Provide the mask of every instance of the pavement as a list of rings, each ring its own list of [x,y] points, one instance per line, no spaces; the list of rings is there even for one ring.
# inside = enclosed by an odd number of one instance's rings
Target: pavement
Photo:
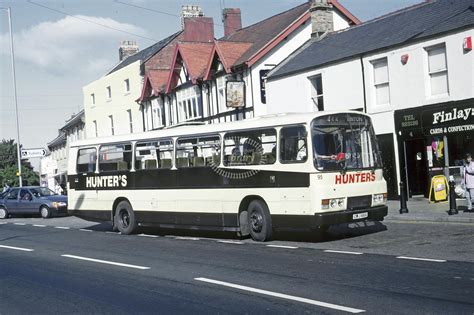
[[[385,220],[390,221],[415,221],[413,222],[421,221],[430,222],[461,223],[474,224],[474,212],[467,212],[466,199],[457,199],[457,206],[458,214],[450,215],[448,213],[450,207],[449,202],[430,203],[427,198],[421,197],[412,197],[407,202],[408,213],[400,214],[400,200],[392,200],[388,201],[388,214]]]

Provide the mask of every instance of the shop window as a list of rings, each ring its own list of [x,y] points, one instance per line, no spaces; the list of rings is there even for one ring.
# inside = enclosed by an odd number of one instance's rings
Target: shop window
[[[203,167],[218,166],[220,163],[220,137],[217,135],[212,135],[208,136],[205,136],[189,138],[181,138],[177,140],[176,151],[176,168],[199,167]]]
[[[305,126],[293,126],[291,127],[285,127],[280,130],[280,161],[283,163],[301,163],[307,161],[307,134]]]
[[[226,133],[224,140],[224,165],[228,166],[249,165],[255,165],[274,164],[276,160],[276,131],[273,129],[261,129],[263,130],[244,131],[240,132]]]
[[[446,55],[446,49],[445,44],[427,48],[426,49],[428,60],[428,70],[430,91],[430,95],[441,95],[449,93],[448,76],[447,62]]]
[[[380,105],[389,104],[390,102],[389,77],[387,58],[383,58],[371,62],[373,67],[374,87],[375,101],[376,105]]]
[[[108,171],[117,171],[130,170],[132,163],[132,148],[131,144],[111,144],[113,145],[102,146],[99,151],[99,169],[101,172]]]
[[[321,73],[317,75],[309,78],[311,85],[311,98],[314,105],[317,109],[319,111],[323,111],[324,109],[323,87],[322,77]]]

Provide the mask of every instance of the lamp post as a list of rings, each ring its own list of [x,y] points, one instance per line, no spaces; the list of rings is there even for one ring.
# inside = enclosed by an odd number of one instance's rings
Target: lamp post
[[[8,14],[10,39],[11,47],[12,74],[13,78],[14,95],[15,105],[16,120],[17,138],[17,156],[18,168],[19,186],[22,187],[21,163],[21,158],[20,153],[21,155],[20,144],[20,131],[19,127],[18,106],[17,95],[16,78],[15,63],[14,54],[13,33],[12,29],[11,8],[10,7],[6,8],[0,8],[1,10],[6,10]]]

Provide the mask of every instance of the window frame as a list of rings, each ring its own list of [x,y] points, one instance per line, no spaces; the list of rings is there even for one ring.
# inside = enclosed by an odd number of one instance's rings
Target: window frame
[[[427,66],[427,76],[429,91],[429,97],[439,97],[446,96],[450,94],[449,81],[449,76],[448,61],[447,54],[446,43],[437,43],[439,44],[432,45],[424,48],[426,54]],[[441,48],[444,50],[444,67],[445,68],[431,71],[430,67],[430,52]],[[432,81],[434,75],[438,75],[440,74],[444,74],[446,79],[446,92],[441,93],[433,94],[433,86]]]
[[[309,153],[308,148],[308,132],[307,128],[305,124],[297,124],[293,125],[286,125],[281,127],[278,134],[278,146],[280,147],[277,147],[278,161],[282,164],[302,164],[307,162]],[[282,138],[282,131],[283,129],[292,128],[297,128],[300,127],[304,128],[306,135],[305,134],[306,150],[306,154],[304,159],[300,160],[283,160],[282,158],[281,151],[283,147],[281,142]]]
[[[211,167],[211,165],[206,163],[203,165],[198,166],[190,165],[186,167],[178,167],[177,159],[178,157],[178,150],[186,150],[184,149],[180,149],[179,146],[179,141],[182,140],[186,140],[197,139],[196,144],[193,144],[193,148],[198,146],[199,142],[200,139],[205,138],[217,137],[218,138],[219,146],[218,145],[219,151],[218,155],[219,157],[219,164],[216,166],[220,166],[222,163],[222,152],[223,140],[222,136],[218,133],[214,133],[216,134],[202,134],[194,136],[183,136],[176,138],[174,149],[175,147],[175,151],[174,160],[176,170],[177,169],[200,168],[206,167],[207,168]],[[204,159],[205,160],[205,156],[202,156]]]
[[[106,100],[111,100],[112,98],[112,92],[111,87],[110,85],[106,87],[106,92],[107,90],[106,96],[107,96]]]
[[[310,96],[312,103],[312,105],[317,107],[318,111],[324,111],[324,92],[323,77],[322,73],[319,73],[308,77],[308,79],[310,83]],[[318,78],[320,79],[321,86],[320,87],[321,93],[319,93],[318,88],[316,83]],[[319,99],[321,99],[322,103],[321,108],[319,104]]]
[[[129,78],[128,78],[124,80],[125,88],[125,92],[123,93],[128,94],[130,93],[130,82]]]
[[[87,174],[96,173],[98,169],[98,164],[97,166],[98,158],[98,152],[97,147],[83,147],[78,149],[76,159],[76,174]],[[95,151],[95,158],[94,169],[93,171],[89,171],[89,170],[85,172],[83,171],[79,171],[78,167],[79,165],[79,160],[80,152],[83,150],[91,150],[91,149]],[[88,166],[90,164],[88,163],[87,163]],[[81,164],[81,165],[85,165],[85,164]]]
[[[370,61],[372,67],[373,85],[374,105],[378,107],[380,107],[387,106],[391,104],[390,81],[390,74],[388,64],[388,59],[387,57],[383,57],[381,58],[375,59]],[[376,65],[378,65],[382,64],[383,63],[385,64],[387,80],[378,82],[377,80],[376,71]],[[382,87],[386,87],[388,92],[388,102],[383,103],[379,103],[377,99],[377,88],[380,88],[378,87],[384,88]]]
[[[98,173],[106,173],[115,172],[132,171],[134,168],[134,147],[133,142],[120,142],[116,143],[111,143],[103,144],[99,146],[97,151],[98,155],[97,156],[97,160],[96,164]],[[123,146],[130,145],[130,148],[131,147],[129,151],[125,150],[121,153],[130,152],[131,154],[131,158],[129,167],[125,170],[101,170],[101,155],[104,153],[100,150],[104,147],[119,146],[121,145],[125,145]],[[122,161],[126,161],[123,158]]]
[[[157,168],[154,170],[169,170],[174,168],[175,152],[175,143],[174,138],[170,137],[168,138],[161,138],[142,140],[136,142],[133,151],[133,164],[135,171],[143,171],[152,170],[154,169],[141,168],[137,168],[136,166],[138,149],[140,144],[147,143],[159,142],[164,141],[170,141],[172,146],[171,151],[172,156],[171,159],[171,165],[169,168],[159,167],[159,164],[157,160]],[[159,161],[159,156],[158,159]]]
[[[222,159],[221,164],[226,167],[239,166],[248,166],[269,165],[273,165],[277,162],[278,148],[278,130],[274,127],[269,126],[267,127],[251,129],[233,130],[234,131],[225,132],[222,141],[222,146],[221,151]],[[270,131],[274,131],[275,141],[275,160],[271,163],[267,163],[263,164],[259,163],[255,164],[230,165],[229,164],[225,157],[225,152],[227,146],[225,142],[227,138],[234,138],[236,134],[248,134],[257,132],[261,134],[265,131]],[[262,148],[264,144],[268,144],[271,142],[261,142]],[[240,156],[245,155],[241,151]],[[239,143],[239,148],[241,144],[243,147],[243,144]],[[266,153],[262,152],[262,156]]]

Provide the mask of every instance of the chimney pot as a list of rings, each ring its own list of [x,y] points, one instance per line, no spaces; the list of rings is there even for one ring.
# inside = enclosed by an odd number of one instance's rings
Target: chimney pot
[[[124,60],[130,56],[138,52],[139,50],[139,48],[136,42],[137,41],[122,41],[120,46],[119,49],[119,61],[123,61]]]

